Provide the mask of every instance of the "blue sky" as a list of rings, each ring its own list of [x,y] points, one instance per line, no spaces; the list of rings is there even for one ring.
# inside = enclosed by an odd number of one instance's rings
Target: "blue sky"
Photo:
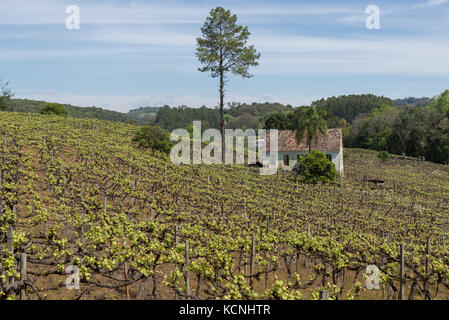
[[[291,104],[295,106],[308,104],[318,98],[344,94],[372,93],[397,98],[409,96],[434,96],[449,87],[449,0],[347,1],[287,1],[247,0],[207,1],[43,0],[0,0],[0,77],[7,80],[18,98],[40,99],[84,106],[97,106],[124,112],[139,106],[184,105],[198,107],[204,104],[212,108],[218,103],[217,80],[197,71],[199,64],[195,55],[196,37],[200,36],[200,28],[211,8],[221,6],[238,15],[238,22],[248,26],[251,33],[250,41],[261,54],[260,65],[250,70],[254,77],[247,80],[231,76],[226,94],[226,102],[278,102]],[[65,10],[68,5],[77,5],[80,9],[80,30],[68,30],[65,25],[66,15]],[[380,10],[380,30],[368,30],[365,25],[366,16],[365,10],[368,5],[377,5]]]

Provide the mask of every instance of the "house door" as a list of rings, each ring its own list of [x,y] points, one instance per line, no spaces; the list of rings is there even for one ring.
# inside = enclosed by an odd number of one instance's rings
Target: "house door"
[[[283,158],[284,166],[288,166],[290,165],[289,162],[289,155],[284,155]]]

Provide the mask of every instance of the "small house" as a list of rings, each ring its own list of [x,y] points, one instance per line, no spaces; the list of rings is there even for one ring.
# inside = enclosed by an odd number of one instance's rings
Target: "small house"
[[[298,160],[300,155],[303,155],[309,151],[307,143],[305,138],[298,144],[295,137],[295,132],[290,130],[278,130],[278,166],[283,169],[290,171]],[[312,141],[311,146],[311,150],[318,150],[324,153],[335,165],[337,172],[343,177],[344,172],[343,155],[342,131],[339,127],[335,129],[328,129],[326,134],[318,133],[318,138]],[[269,131],[267,131],[266,140],[267,144],[266,149],[268,158],[270,155],[270,142]]]

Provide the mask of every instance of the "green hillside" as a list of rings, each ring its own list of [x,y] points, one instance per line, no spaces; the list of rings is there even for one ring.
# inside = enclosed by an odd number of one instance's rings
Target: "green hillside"
[[[449,218],[449,167],[397,156],[382,162],[375,151],[345,149],[345,178],[342,185],[301,184],[290,171],[262,177],[257,170],[240,165],[174,165],[164,155],[138,149],[130,142],[137,129],[135,125],[91,119],[81,119],[3,112],[0,116],[0,266],[0,299],[18,299],[21,284],[26,284],[28,299],[125,299],[168,299],[254,299],[316,299],[320,289],[328,289],[331,299],[386,299],[390,290],[392,298],[398,298],[400,245],[404,244],[405,276],[403,280],[406,298],[421,299],[428,293],[432,299],[445,299],[449,292],[449,251],[447,246]],[[367,290],[364,286],[366,265],[375,265],[382,271],[381,290]],[[67,290],[65,268],[75,265],[80,271],[80,290]],[[21,253],[27,253],[28,281],[22,283],[17,268]],[[429,238],[430,244],[428,271],[425,275],[425,249]],[[384,186],[369,183],[373,179],[384,180]],[[10,285],[13,278],[17,285]]]
[[[76,118],[85,118],[105,120],[122,122],[131,123],[136,123],[136,120],[126,114],[114,111],[104,109],[96,107],[81,107],[75,106],[68,104],[63,105],[67,110],[70,116]],[[43,101],[39,101],[24,99],[11,99],[9,106],[9,110],[13,112],[18,112],[39,113],[42,106],[48,102]]]

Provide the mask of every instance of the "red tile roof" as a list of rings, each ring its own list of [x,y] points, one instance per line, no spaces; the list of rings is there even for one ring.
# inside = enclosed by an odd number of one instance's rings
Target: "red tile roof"
[[[335,129],[328,129],[326,135],[319,133],[317,141],[316,140],[312,141],[312,150],[329,151],[339,152],[341,144],[342,138],[342,132],[340,128]],[[298,145],[295,138],[295,132],[288,130],[278,130],[278,152],[303,152],[308,151],[308,148],[305,137]],[[267,130],[266,138],[267,148],[266,152],[270,152],[270,139],[269,130]]]

